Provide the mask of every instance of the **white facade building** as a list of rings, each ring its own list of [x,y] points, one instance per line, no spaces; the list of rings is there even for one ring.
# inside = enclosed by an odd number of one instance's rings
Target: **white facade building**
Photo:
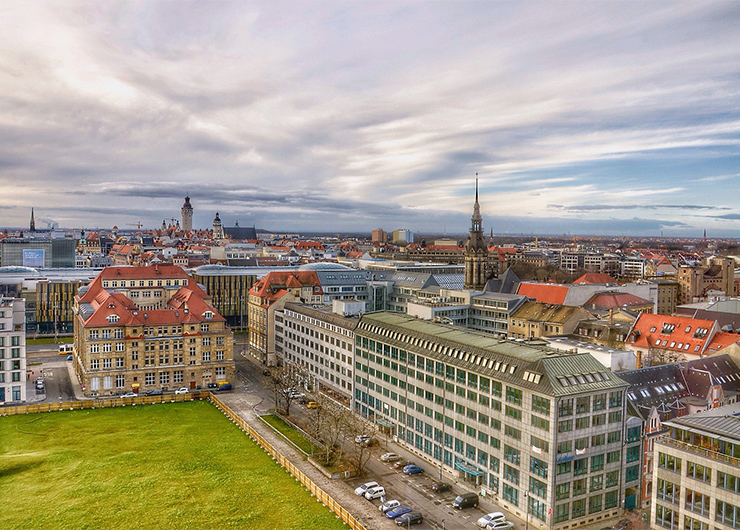
[[[25,303],[23,299],[0,297],[0,404],[26,401],[26,350],[25,327]]]

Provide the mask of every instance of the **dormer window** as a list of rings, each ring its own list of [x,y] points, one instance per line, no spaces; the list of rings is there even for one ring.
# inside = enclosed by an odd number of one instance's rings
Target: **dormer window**
[[[119,320],[119,316],[114,314],[107,316],[108,323],[117,323]]]
[[[206,311],[204,314],[204,318],[208,319],[212,319],[213,317],[213,312],[211,311]]]

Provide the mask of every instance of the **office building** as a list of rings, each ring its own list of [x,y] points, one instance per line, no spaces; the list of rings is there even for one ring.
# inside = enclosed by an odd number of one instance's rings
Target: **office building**
[[[432,323],[393,313],[370,313],[363,316],[355,331],[355,411],[369,418],[418,456],[492,495],[495,502],[521,519],[531,516],[533,524],[564,530],[592,524],[619,515],[624,495],[621,485],[626,384],[588,354],[568,354],[441,324]]]

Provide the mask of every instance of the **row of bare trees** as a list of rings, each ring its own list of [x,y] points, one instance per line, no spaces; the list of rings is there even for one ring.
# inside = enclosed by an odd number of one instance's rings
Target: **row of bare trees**
[[[356,473],[362,474],[370,457],[370,447],[377,443],[375,424],[353,413],[351,409],[321,393],[316,392],[311,400],[317,403],[315,407],[307,409],[305,429],[308,433],[322,444],[321,452],[316,456],[324,466],[330,467],[341,462],[347,462]],[[265,373],[274,395],[276,409],[289,417],[291,406],[294,402],[308,400],[305,395],[308,385],[307,374],[298,366],[289,364],[268,369]]]

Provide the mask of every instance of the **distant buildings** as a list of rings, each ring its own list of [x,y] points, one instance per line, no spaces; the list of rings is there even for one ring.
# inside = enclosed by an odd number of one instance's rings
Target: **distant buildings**
[[[392,232],[392,240],[393,244],[399,245],[403,245],[413,243],[413,235],[411,231],[407,229],[397,229]]]
[[[19,266],[39,268],[75,268],[75,253],[76,241],[71,238],[56,238],[52,239],[38,238],[4,238],[0,245],[0,263],[4,266]]]

